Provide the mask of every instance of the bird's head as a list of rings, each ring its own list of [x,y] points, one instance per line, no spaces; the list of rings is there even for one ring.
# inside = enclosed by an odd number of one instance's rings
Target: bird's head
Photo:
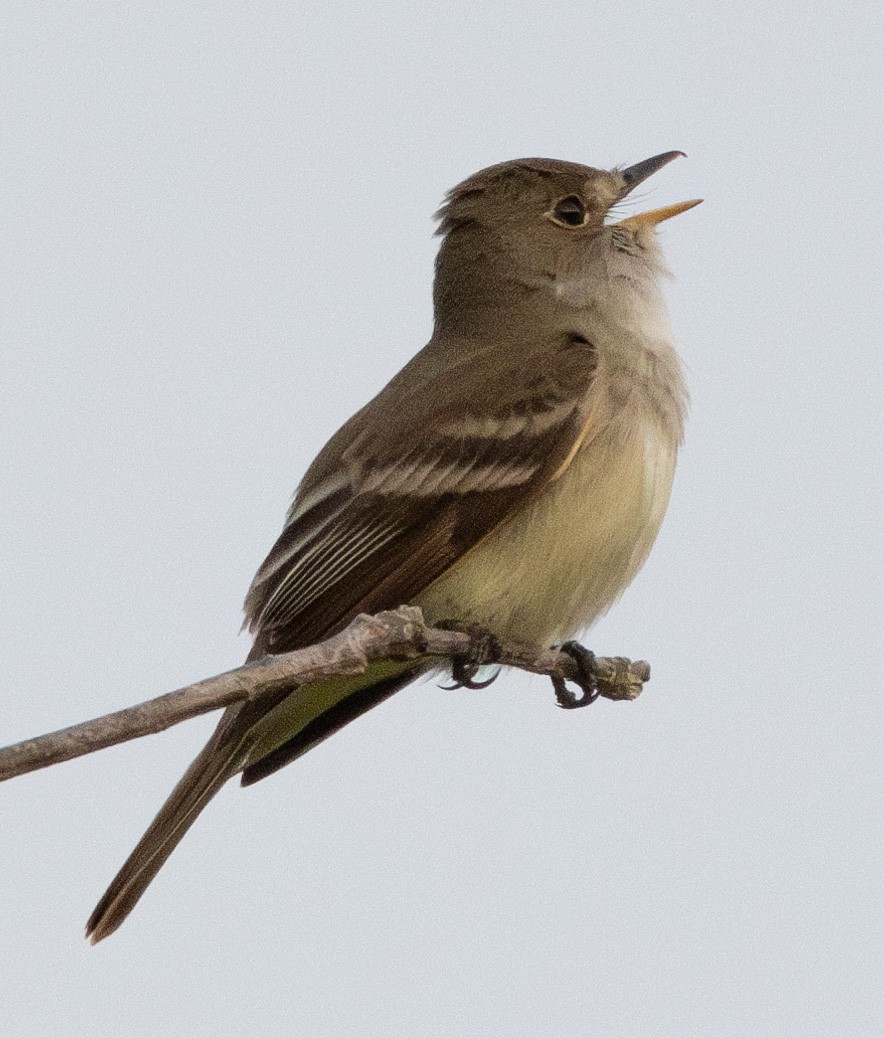
[[[436,215],[444,241],[437,260],[436,305],[446,301],[449,309],[488,302],[500,311],[508,292],[514,296],[558,278],[581,279],[608,250],[643,257],[662,270],[654,232],[659,223],[698,204],[698,200],[679,203],[610,222],[612,210],[642,182],[683,153],[671,150],[628,167],[603,170],[561,160],[528,157],[491,166],[469,177],[450,192]]]

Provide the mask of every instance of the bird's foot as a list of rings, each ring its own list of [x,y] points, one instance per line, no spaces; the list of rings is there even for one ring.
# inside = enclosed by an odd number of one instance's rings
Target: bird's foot
[[[438,686],[445,690],[454,690],[462,688],[477,690],[488,688],[500,674],[499,668],[486,680],[476,681],[475,676],[483,666],[495,663],[502,656],[502,649],[496,637],[488,630],[478,625],[464,624],[444,621],[435,625],[443,629],[457,631],[467,634],[471,637],[471,647],[467,654],[453,659],[451,674],[454,684]]]
[[[571,657],[577,665],[578,676],[574,681],[583,694],[579,697],[568,687],[564,678],[556,675],[551,676],[557,700],[559,706],[566,709],[585,707],[596,701],[600,694],[598,686],[598,674],[595,654],[575,641],[566,641],[558,649]]]

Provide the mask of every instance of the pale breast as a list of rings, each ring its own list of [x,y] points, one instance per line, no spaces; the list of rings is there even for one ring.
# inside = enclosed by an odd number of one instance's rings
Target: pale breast
[[[658,279],[664,267],[652,235],[635,254],[611,248],[606,256],[607,277],[591,279],[578,269],[550,284],[563,321],[581,329],[598,350],[599,366],[586,402],[590,433],[567,469],[534,500],[512,516],[415,599],[431,621],[454,619],[486,626],[505,641],[544,647],[572,636],[592,623],[613,604],[643,565],[657,535],[669,500],[687,398]]]
[[[646,560],[663,518],[671,488],[677,446],[652,416],[627,428],[619,421],[584,445],[566,472],[534,502],[506,522],[415,599],[430,620],[456,619],[485,626],[510,643],[545,646],[569,637],[591,624],[614,603]]]

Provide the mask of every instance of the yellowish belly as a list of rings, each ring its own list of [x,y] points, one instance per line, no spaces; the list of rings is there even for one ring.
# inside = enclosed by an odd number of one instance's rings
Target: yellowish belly
[[[514,515],[414,600],[430,622],[455,619],[487,627],[508,644],[547,646],[575,635],[602,615],[620,595],[644,563],[656,537],[669,499],[677,447],[651,418],[628,429],[611,429],[584,445],[566,472],[521,513]]]

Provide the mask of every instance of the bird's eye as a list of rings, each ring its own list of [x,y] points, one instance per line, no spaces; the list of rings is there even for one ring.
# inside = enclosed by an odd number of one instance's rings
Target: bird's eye
[[[553,219],[560,224],[571,227],[578,227],[584,225],[586,218],[586,207],[579,197],[571,195],[564,198],[557,202],[553,210]]]

